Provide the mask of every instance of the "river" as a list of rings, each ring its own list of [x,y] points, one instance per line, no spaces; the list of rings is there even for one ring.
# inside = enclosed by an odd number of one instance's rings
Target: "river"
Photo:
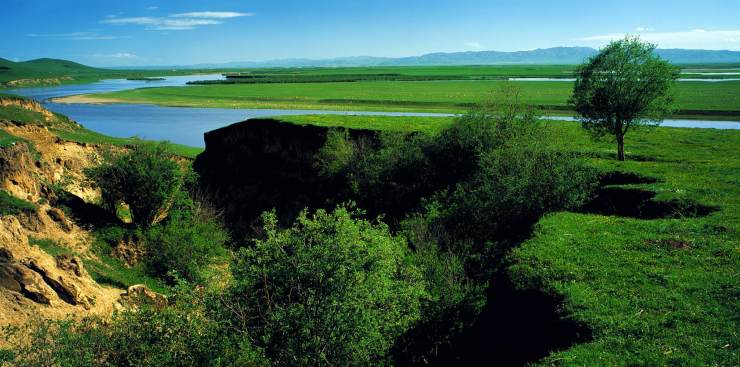
[[[147,87],[180,86],[184,88],[195,87],[186,85],[187,81],[200,80],[212,80],[224,78],[219,74],[168,77],[159,81],[136,81],[121,79],[104,80],[88,84],[16,89],[6,92],[24,96],[41,101],[49,110],[66,115],[90,129],[108,135],[118,137],[128,137],[137,136],[144,139],[167,140],[180,144],[203,147],[203,134],[208,131],[251,118],[281,115],[323,114],[406,116],[454,116],[450,114],[395,112],[339,111],[313,110],[239,109],[209,108],[168,107],[145,104],[66,104],[49,102],[51,98],[73,95],[116,91]],[[728,129],[740,129],[740,122],[701,120],[665,120],[662,126]],[[555,119],[573,121],[573,117],[551,117]]]

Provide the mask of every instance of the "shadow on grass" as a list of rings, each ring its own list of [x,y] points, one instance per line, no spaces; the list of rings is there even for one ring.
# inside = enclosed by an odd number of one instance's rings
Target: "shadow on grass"
[[[610,187],[602,187],[591,200],[581,208],[579,212],[595,214],[636,218],[641,219],[676,218],[693,217],[700,217],[708,215],[720,208],[704,205],[689,199],[673,199],[665,201],[655,200],[656,193],[652,191],[638,188]]]
[[[487,295],[488,300],[484,309],[471,329],[467,330],[457,343],[454,351],[440,357],[431,364],[438,366],[456,365],[477,366],[525,366],[537,361],[556,351],[563,350],[576,344],[593,340],[592,333],[588,327],[567,318],[560,311],[563,300],[559,297],[534,289],[522,290],[515,287],[507,276],[498,276],[492,282]]]

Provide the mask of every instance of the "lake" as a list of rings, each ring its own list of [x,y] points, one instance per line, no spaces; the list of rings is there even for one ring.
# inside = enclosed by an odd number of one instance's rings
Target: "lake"
[[[214,80],[224,78],[219,74],[168,77],[160,81],[135,81],[119,79],[103,80],[95,83],[37,88],[24,88],[12,90],[8,92],[40,100],[49,110],[66,115],[90,129],[108,135],[118,137],[128,137],[137,136],[144,139],[169,140],[175,143],[200,147],[204,147],[203,134],[208,131],[251,118],[281,115],[320,114],[409,116],[454,116],[449,114],[401,112],[336,111],[314,110],[237,109],[211,108],[167,107],[145,104],[65,104],[49,102],[51,98],[80,94],[107,92],[147,87],[174,86],[190,88],[186,83],[193,80]],[[700,120],[665,120],[662,126],[728,129],[740,129],[740,122]],[[552,119],[573,121],[573,117],[547,117]]]

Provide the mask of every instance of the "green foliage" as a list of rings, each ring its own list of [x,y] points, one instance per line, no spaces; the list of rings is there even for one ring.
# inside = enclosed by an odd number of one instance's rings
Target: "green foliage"
[[[327,133],[325,143],[314,158],[315,162],[315,166],[319,169],[320,174],[330,176],[338,174],[342,170],[349,165],[354,153],[353,146],[349,139],[347,130],[331,129]]]
[[[146,250],[146,264],[150,274],[172,281],[173,272],[177,277],[190,281],[202,281],[207,266],[211,264],[216,257],[223,257],[225,253],[224,245],[228,240],[228,235],[212,213],[200,203],[195,203],[185,192],[180,192],[167,220],[148,229],[145,234]]]
[[[88,175],[95,181],[101,189],[104,205],[114,213],[119,203],[124,202],[128,205],[133,216],[134,223],[141,227],[147,227],[151,225],[166,213],[182,183],[182,174],[180,166],[174,161],[166,142],[157,144],[142,144],[134,147],[129,152],[112,157],[104,164],[88,171]]]
[[[425,296],[424,285],[417,269],[410,262],[404,239],[390,235],[385,225],[355,218],[358,213],[341,206],[330,213],[320,210],[310,216],[304,211],[291,228],[279,230],[275,213],[268,212],[263,215],[265,239],[256,241],[253,247],[241,249],[233,266],[234,284],[231,290],[232,298],[237,305],[229,308],[241,311],[233,314],[236,324],[250,334],[256,345],[264,347],[267,355],[278,365],[365,365],[382,363],[395,339],[419,318],[420,299]]]
[[[28,211],[35,210],[36,206],[30,202],[20,199],[19,199],[14,196],[3,190],[0,190],[0,216],[7,215],[14,215],[24,211]]]
[[[115,312],[110,320],[92,316],[81,320],[70,319],[61,321],[35,320],[23,328],[6,327],[3,331],[14,352],[3,358],[11,360],[14,366],[154,366],[263,366],[267,364],[260,351],[237,337],[224,332],[223,325],[208,316],[207,297],[199,291],[189,291],[181,287],[173,304],[159,309],[144,304],[134,311]]]
[[[618,146],[618,160],[624,160],[624,137],[628,130],[643,125],[652,125],[659,124],[662,118],[673,111],[673,96],[670,92],[671,86],[679,74],[678,69],[654,54],[656,46],[648,43],[642,42],[637,38],[628,37],[622,40],[613,41],[587,62],[579,67],[571,101],[575,110],[582,118],[583,127],[596,136],[613,135]]]
[[[485,294],[486,284],[475,281],[467,276],[462,258],[449,249],[443,250],[439,244],[440,238],[444,236],[444,229],[440,227],[438,219],[440,212],[438,207],[430,204],[424,214],[414,213],[401,223],[400,232],[409,240],[409,245],[413,250],[412,261],[421,270],[429,296],[423,299],[421,317],[414,327],[397,340],[393,353],[396,363],[400,365],[414,365],[427,364],[453,347],[463,332],[473,324],[486,302]]]

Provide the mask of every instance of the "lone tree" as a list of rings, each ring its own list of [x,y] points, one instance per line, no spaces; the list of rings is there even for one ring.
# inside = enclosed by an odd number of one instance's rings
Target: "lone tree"
[[[623,39],[612,42],[576,70],[576,81],[570,102],[581,117],[582,126],[596,137],[614,135],[617,145],[617,159],[624,161],[624,135],[633,127],[659,125],[665,115],[673,112],[671,87],[679,73],[678,69],[654,54],[655,45],[641,41],[636,37],[627,37]]]

